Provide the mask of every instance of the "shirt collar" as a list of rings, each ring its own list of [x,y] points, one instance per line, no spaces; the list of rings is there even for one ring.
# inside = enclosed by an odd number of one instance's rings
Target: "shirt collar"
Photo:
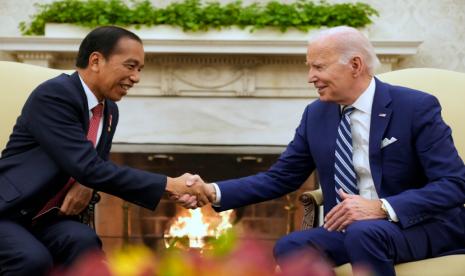
[[[86,84],[83,80],[79,74],[79,78],[84,89],[84,91],[86,95],[89,111],[90,111],[96,106],[99,104],[97,97],[94,94]]]
[[[376,87],[376,83],[374,78],[372,78],[370,83],[366,90],[362,93],[352,105],[352,106],[358,110],[359,110],[368,114],[371,114],[372,106]]]

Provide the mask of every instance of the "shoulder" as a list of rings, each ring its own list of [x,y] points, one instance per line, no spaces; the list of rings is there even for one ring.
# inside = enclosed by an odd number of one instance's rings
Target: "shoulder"
[[[322,119],[320,118],[324,118],[320,116],[324,116],[330,114],[334,112],[334,110],[338,110],[339,106],[338,104],[329,102],[324,102],[318,99],[316,99],[306,107],[305,112],[307,114],[310,116],[316,117]]]
[[[73,112],[73,114],[82,114],[86,108],[86,97],[78,76],[77,73],[71,75],[63,74],[44,82],[34,89],[26,101],[23,109],[25,118],[32,118],[36,112],[43,112],[62,113],[66,110],[68,112]]]
[[[63,73],[56,77],[48,80],[39,85],[31,94],[32,97],[51,97],[64,100],[68,98],[70,99],[82,101],[85,98],[83,89],[78,76],[77,73],[70,75]]]

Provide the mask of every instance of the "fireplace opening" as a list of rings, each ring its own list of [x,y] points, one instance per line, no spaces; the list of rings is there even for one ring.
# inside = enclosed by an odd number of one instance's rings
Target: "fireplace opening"
[[[246,176],[267,170],[279,156],[279,152],[265,153],[261,152],[235,153],[206,153],[192,152],[188,153],[170,152],[128,152],[111,152],[111,159],[117,164],[129,166],[153,172],[162,173],[174,177],[187,172],[198,174],[206,181],[210,182]],[[181,216],[185,216],[187,211],[164,196],[154,212],[126,202],[120,199],[103,193],[102,199],[97,208],[96,219],[97,231],[102,239],[106,251],[119,248],[126,243],[142,243],[157,251],[166,250],[166,235],[173,224]],[[290,231],[299,229],[303,210],[297,202],[297,197],[305,190],[314,189],[316,180],[312,174],[298,191],[277,199],[247,206],[233,210],[229,221],[240,238],[250,237],[250,232],[257,239],[271,248],[277,239]],[[219,216],[210,206],[201,207],[201,212],[209,221]]]

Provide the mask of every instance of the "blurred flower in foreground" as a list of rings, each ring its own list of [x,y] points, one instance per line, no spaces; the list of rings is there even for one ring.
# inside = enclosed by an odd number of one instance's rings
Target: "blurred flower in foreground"
[[[150,249],[140,246],[130,246],[109,255],[107,263],[95,259],[91,257],[84,258],[79,262],[67,273],[62,275],[68,275],[91,276],[95,275],[104,276],[256,276],[269,275],[292,276],[305,276],[309,275],[322,276],[334,275],[330,266],[320,255],[313,251],[305,251],[287,259],[283,262],[281,272],[277,267],[267,247],[261,244],[254,239],[238,239],[234,231],[229,231],[216,239],[209,242],[207,249],[181,249],[174,247],[167,249],[164,254],[155,256]]]
[[[110,270],[105,256],[100,252],[97,253],[93,252],[82,257],[75,262],[73,266],[66,270],[61,268],[57,268],[52,271],[51,276],[113,276]]]
[[[128,276],[132,275],[143,276],[155,275],[155,257],[152,251],[146,247],[138,246],[128,246],[123,249],[115,252],[109,256],[108,260],[110,269],[112,273],[111,275],[118,276]]]
[[[286,276],[330,276],[335,275],[333,269],[329,264],[316,250],[310,249],[306,249],[295,253],[287,257],[283,260],[279,261],[280,265],[277,269],[277,275]]]

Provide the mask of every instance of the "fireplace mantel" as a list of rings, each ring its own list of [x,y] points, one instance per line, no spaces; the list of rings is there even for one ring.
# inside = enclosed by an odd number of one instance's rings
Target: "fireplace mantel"
[[[144,39],[144,48],[146,53],[151,54],[181,53],[202,54],[262,54],[285,55],[305,55],[306,51],[306,40],[244,40],[238,39],[234,40],[217,38],[209,40],[187,39]],[[0,50],[12,53],[48,53],[53,54],[77,52],[81,38],[66,38],[33,36],[26,37],[0,37]],[[377,55],[400,58],[416,54],[418,47],[422,41],[390,40],[372,40]]]
[[[301,114],[306,105],[317,98],[317,93],[307,82],[307,68],[304,63],[307,39],[306,34],[271,35],[263,33],[222,33],[186,34],[179,32],[140,32],[136,30],[143,40],[146,53],[146,65],[141,77],[141,81],[119,105],[120,109],[120,121],[114,141],[113,151],[146,151],[149,147],[158,152],[168,150],[183,151],[241,151],[240,147],[263,147],[265,152],[275,153],[289,142],[299,122]],[[78,34],[63,32],[42,37],[0,37],[0,50],[9,53],[13,59],[30,64],[66,69],[72,68],[76,52],[85,32]],[[395,41],[371,40],[382,64],[377,73],[391,71],[402,58],[415,54],[421,41]]]
[[[213,30],[206,32],[184,32],[179,28],[163,25],[152,27],[130,28],[144,40],[144,46],[146,54],[237,54],[252,55],[256,54],[275,55],[296,55],[301,56],[306,54],[306,44],[312,32],[305,33],[291,29],[284,33],[271,29],[262,29],[251,32],[250,30],[233,27],[221,30]],[[44,36],[6,37],[0,37],[0,51],[7,52],[20,61],[47,66],[61,54],[73,53],[77,52],[80,42],[89,29],[68,24],[59,24],[47,23]],[[393,65],[401,58],[415,54],[422,41],[414,40],[371,40],[383,64],[388,66],[380,70],[383,72],[391,70]]]

